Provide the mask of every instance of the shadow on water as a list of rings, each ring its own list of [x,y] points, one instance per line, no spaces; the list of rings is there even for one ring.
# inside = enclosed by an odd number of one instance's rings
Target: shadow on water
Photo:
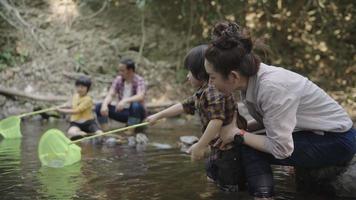
[[[91,142],[81,143],[82,153],[82,158],[81,162],[62,168],[57,169],[42,167],[37,156],[37,148],[40,136],[48,129],[55,127],[65,131],[68,124],[62,121],[46,123],[35,121],[26,122],[22,123],[23,138],[19,140],[6,140],[0,141],[0,199],[7,199],[141,199],[151,200],[166,199],[178,200],[183,199],[192,200],[201,199],[214,200],[251,199],[245,191],[235,194],[230,194],[220,191],[212,184],[206,181],[203,161],[191,163],[189,156],[178,149],[177,142],[180,135],[199,135],[199,126],[188,126],[183,122],[172,120],[159,126],[149,127],[147,135],[150,140],[148,145],[131,147],[127,145],[108,146],[95,144]],[[278,199],[327,199],[319,196],[301,195],[295,192],[293,170],[290,168],[274,167]]]

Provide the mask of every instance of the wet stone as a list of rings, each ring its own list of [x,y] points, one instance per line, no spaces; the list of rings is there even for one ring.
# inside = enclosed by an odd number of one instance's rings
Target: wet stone
[[[302,192],[314,192],[328,194],[334,196],[343,197],[347,197],[356,198],[356,155],[353,159],[347,166],[336,166],[328,167],[317,169],[312,169],[296,167],[296,179],[297,189]]]

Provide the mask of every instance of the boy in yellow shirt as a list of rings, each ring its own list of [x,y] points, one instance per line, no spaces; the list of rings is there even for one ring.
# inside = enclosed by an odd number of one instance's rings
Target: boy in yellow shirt
[[[87,95],[89,90],[91,86],[91,81],[89,78],[82,76],[77,79],[75,83],[76,89],[76,93],[73,95],[70,108],[62,108],[56,109],[60,112],[68,114],[71,114],[70,121],[70,126],[67,132],[67,136],[72,140],[76,140],[85,136],[89,134],[97,134],[103,132],[99,128],[95,120],[92,109],[94,104],[92,98]]]

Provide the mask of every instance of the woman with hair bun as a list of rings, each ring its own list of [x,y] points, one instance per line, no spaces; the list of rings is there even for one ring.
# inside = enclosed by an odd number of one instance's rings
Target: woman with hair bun
[[[352,127],[353,123],[343,108],[324,91],[307,78],[286,69],[265,64],[261,62],[259,58],[253,51],[253,44],[251,38],[240,26],[232,22],[219,22],[214,27],[212,40],[205,54],[205,67],[210,77],[210,83],[224,93],[239,91],[242,100],[254,120],[248,122],[246,130],[240,129],[233,123],[222,129],[220,136],[221,142],[215,144],[222,147],[226,144],[232,142],[241,149],[242,160],[250,194],[257,199],[272,199],[274,195],[274,188],[271,164],[295,166],[309,168],[317,168],[329,166],[346,165],[354,156],[356,148],[356,131]],[[265,135],[257,135],[250,132],[263,128],[267,131]]]

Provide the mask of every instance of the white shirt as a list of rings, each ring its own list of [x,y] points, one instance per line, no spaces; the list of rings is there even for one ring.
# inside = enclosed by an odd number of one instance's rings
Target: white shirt
[[[241,99],[248,109],[250,114],[260,123],[265,126],[267,138],[264,145],[276,158],[281,159],[288,157],[292,154],[294,148],[292,136],[292,132],[303,130],[309,130],[319,134],[323,134],[323,132],[347,132],[352,126],[352,121],[343,108],[324,91],[305,77],[291,71],[282,68],[271,66],[261,63],[258,74],[249,78],[248,87],[246,92],[241,92]]]
[[[125,81],[124,83],[124,87],[122,99],[128,98],[132,96],[133,92],[132,90],[133,86],[132,88],[132,83],[130,82]],[[128,104],[127,102],[124,107],[125,108],[129,108],[130,106],[129,102]]]

